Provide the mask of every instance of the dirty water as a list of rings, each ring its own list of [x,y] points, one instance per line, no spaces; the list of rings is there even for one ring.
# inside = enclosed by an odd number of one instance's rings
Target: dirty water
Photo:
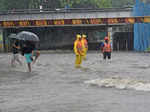
[[[116,52],[112,53],[112,61],[102,61],[102,54],[96,52],[92,52],[87,54],[87,60],[83,62],[82,67],[78,69],[74,68],[74,63],[75,57],[73,53],[64,53],[59,54],[55,53],[46,54],[41,54],[38,62],[33,65],[33,72],[28,74],[26,64],[24,60],[24,57],[20,57],[23,63],[23,67],[18,65],[14,68],[10,68],[10,54],[1,54],[0,59],[0,112],[149,112],[150,108],[150,68],[150,54],[143,53],[127,52]]]

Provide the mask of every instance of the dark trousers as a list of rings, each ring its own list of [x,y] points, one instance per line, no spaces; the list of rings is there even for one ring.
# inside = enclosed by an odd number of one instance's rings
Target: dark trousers
[[[108,56],[108,59],[111,59],[111,52],[104,52],[103,55],[103,59],[106,59]]]

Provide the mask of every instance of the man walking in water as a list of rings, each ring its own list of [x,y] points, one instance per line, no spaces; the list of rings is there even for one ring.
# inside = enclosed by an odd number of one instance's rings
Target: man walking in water
[[[111,53],[112,49],[111,48],[111,44],[109,43],[109,39],[110,38],[106,37],[104,39],[105,43],[104,41],[103,52],[103,59],[106,60],[107,56],[110,61],[111,58]]]
[[[83,56],[83,60],[86,60],[86,57],[88,49],[88,43],[86,37],[86,35],[84,33],[82,36],[82,40],[81,40],[83,47],[84,55]]]
[[[82,62],[82,56],[84,55],[83,46],[81,40],[81,35],[77,34],[76,37],[76,39],[74,43],[74,51],[76,56],[75,65],[76,68],[80,68],[80,66]]]
[[[12,48],[12,53],[13,53],[11,61],[11,65],[12,67],[16,65],[14,65],[15,61],[19,62],[20,65],[22,65],[22,63],[19,58],[19,52],[20,48],[19,43],[17,40],[13,43]]]

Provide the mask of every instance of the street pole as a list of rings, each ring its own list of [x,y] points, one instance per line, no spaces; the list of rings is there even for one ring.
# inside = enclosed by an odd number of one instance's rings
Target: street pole
[[[42,0],[40,2],[40,7],[39,5],[40,11],[41,13],[43,8],[42,4],[43,6]]]

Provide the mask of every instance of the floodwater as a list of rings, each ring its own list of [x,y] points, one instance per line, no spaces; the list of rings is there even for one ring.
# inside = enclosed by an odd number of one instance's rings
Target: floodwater
[[[87,56],[87,60],[83,62],[82,67],[78,69],[74,68],[74,63],[75,57],[73,53],[59,53],[41,54],[41,55],[37,63],[33,65],[33,72],[28,74],[27,70],[26,65],[24,61],[24,57],[20,57],[24,63],[22,67],[18,65],[14,68],[10,68],[10,54],[0,54],[0,112],[149,112],[150,108],[150,54],[146,53],[124,52],[116,52],[112,53],[112,60],[106,62],[102,60],[102,55],[97,52],[90,52]]]

